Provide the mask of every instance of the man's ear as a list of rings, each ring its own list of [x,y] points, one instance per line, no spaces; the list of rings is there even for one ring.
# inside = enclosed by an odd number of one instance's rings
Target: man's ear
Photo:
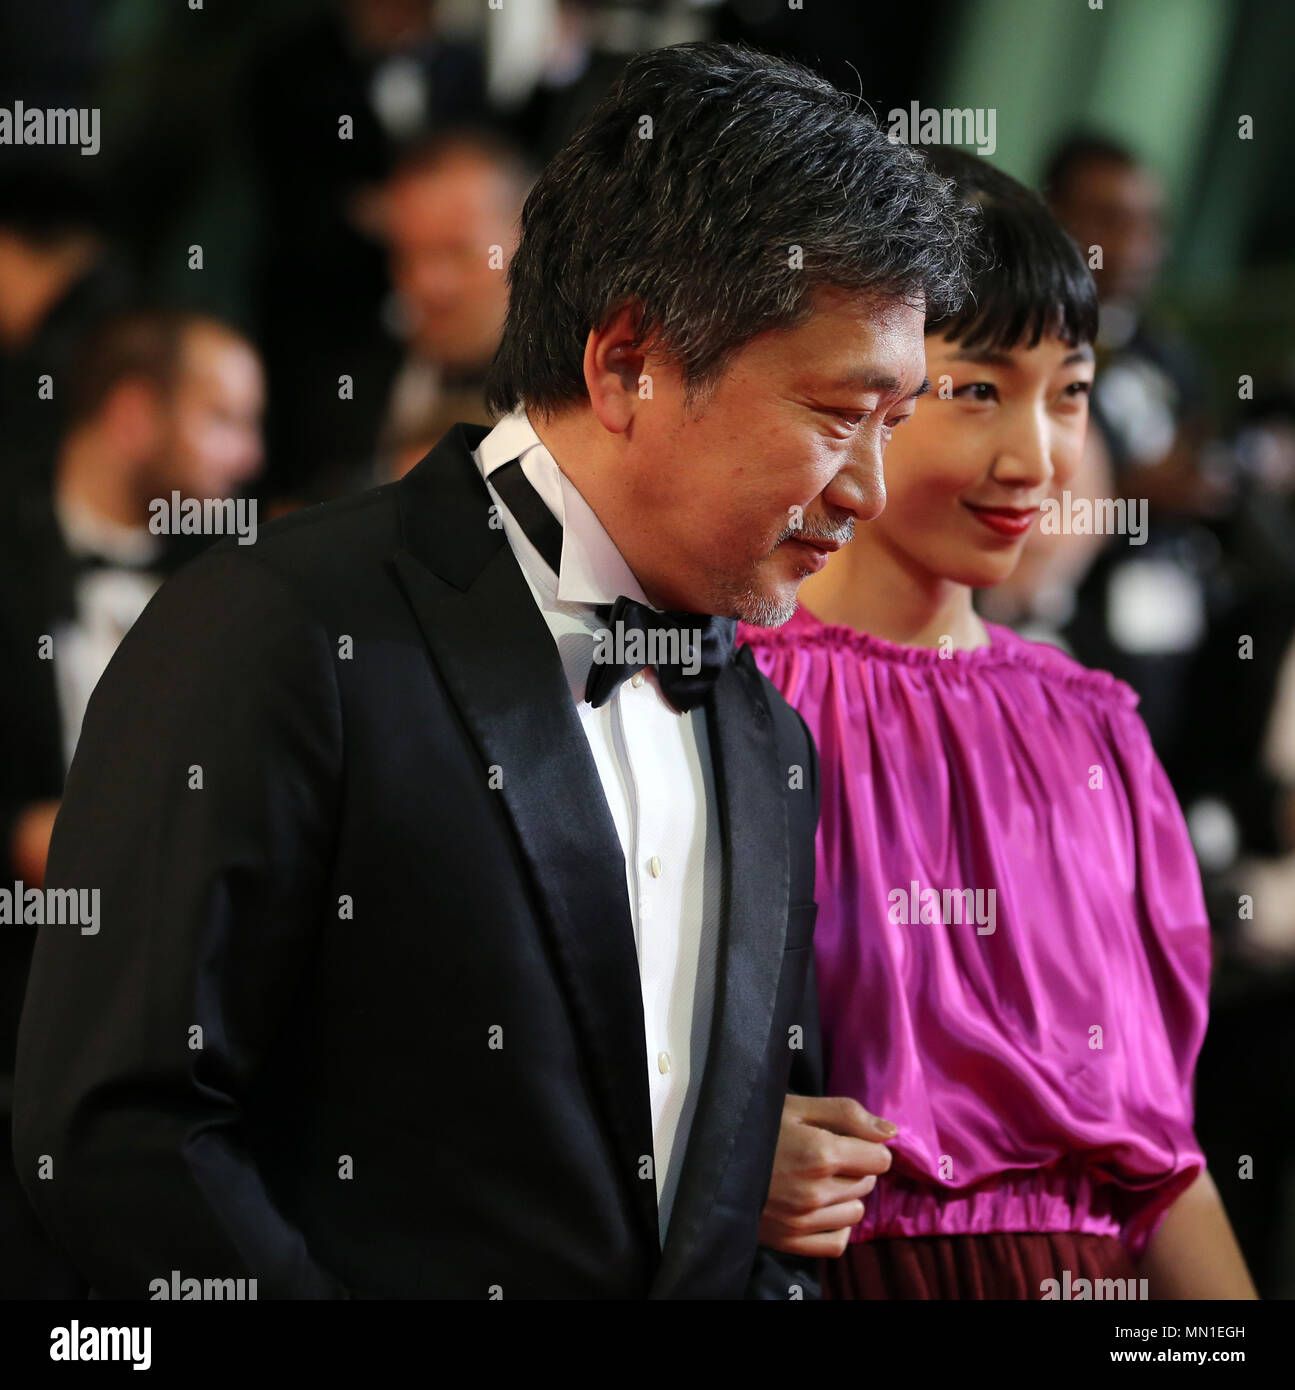
[[[587,338],[583,366],[591,407],[601,424],[612,433],[623,433],[630,425],[639,401],[646,357],[640,337],[641,306],[631,303],[620,308],[602,328],[591,330]]]

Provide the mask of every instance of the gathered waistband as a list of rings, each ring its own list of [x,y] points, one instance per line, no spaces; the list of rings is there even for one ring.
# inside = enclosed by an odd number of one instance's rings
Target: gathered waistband
[[[865,1202],[865,1217],[851,1233],[851,1242],[901,1236],[905,1237],[987,1234],[997,1232],[1079,1232],[1120,1237],[1122,1225],[1112,1211],[1113,1187],[1072,1171],[1040,1169],[1007,1173],[966,1190],[945,1189],[899,1176],[883,1175]]]

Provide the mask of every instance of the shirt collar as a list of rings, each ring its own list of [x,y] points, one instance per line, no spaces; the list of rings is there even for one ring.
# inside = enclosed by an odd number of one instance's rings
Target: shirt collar
[[[612,604],[619,595],[647,605],[648,601],[634,575],[588,502],[562,470],[536,433],[522,404],[499,421],[473,453],[484,478],[514,458],[520,459],[523,472],[562,526],[563,540],[556,595],[559,602],[594,605]]]
[[[58,524],[70,553],[74,555],[98,555],[111,562],[127,568],[150,564],[162,551],[163,543],[160,537],[152,533],[147,526],[130,526],[104,518],[74,499],[56,491],[53,503]]]

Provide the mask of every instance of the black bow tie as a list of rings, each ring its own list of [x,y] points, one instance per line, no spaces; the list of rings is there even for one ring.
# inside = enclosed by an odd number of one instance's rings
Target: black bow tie
[[[595,635],[595,650],[584,698],[596,708],[606,703],[620,683],[650,665],[656,672],[664,694],[676,711],[687,712],[702,704],[735,649],[736,621],[682,611],[660,612],[622,595],[611,605],[600,605],[594,610],[604,625]],[[563,529],[525,475],[517,458],[491,472],[489,481],[556,576],[560,570]]]
[[[596,708],[606,703],[618,685],[649,665],[655,670],[664,694],[677,711],[687,712],[704,702],[712,685],[733,652],[736,623],[711,616],[679,611],[661,612],[621,595],[612,606],[602,605],[594,610],[606,625],[596,633],[595,652],[586,687],[586,700]]]
[[[97,571],[114,571],[162,577],[164,573],[164,557],[160,552],[147,560],[128,563],[94,552],[79,552],[72,555],[73,571],[78,578],[84,574]]]

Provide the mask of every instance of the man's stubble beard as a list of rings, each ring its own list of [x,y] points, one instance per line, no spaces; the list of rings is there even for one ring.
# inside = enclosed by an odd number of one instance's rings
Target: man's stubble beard
[[[797,595],[775,598],[749,587],[733,592],[730,611],[742,621],[752,626],[767,628],[777,628],[789,621],[797,607]]]
[[[843,545],[852,539],[855,527],[854,517],[847,517],[835,526],[821,521],[808,527],[802,524],[785,526],[772,546],[759,560],[750,563],[745,574],[736,579],[731,573],[711,570],[708,588],[712,596],[705,611],[718,617],[735,618],[752,626],[779,628],[791,619],[798,606],[798,584],[816,571],[811,567],[797,567],[793,572],[795,586],[788,595],[770,593],[770,581],[762,582],[761,567],[771,561],[785,541],[795,539],[832,541]]]
[[[723,605],[717,612],[729,617],[735,617],[752,626],[774,628],[782,626],[793,616],[797,605],[797,597],[794,591],[789,596],[771,595],[758,581],[758,567],[753,567],[752,572],[741,581],[722,581],[719,587],[720,601]],[[807,568],[800,578],[807,577],[810,572]]]
[[[774,597],[760,589],[754,573],[744,583],[723,585],[722,590],[728,613],[753,626],[777,628],[789,621],[796,611],[799,599],[795,590],[788,597]],[[854,519],[850,517],[837,526],[820,524],[808,529],[802,526],[788,526],[765,558],[770,559],[785,541],[792,539],[813,540],[829,540],[845,545],[852,539],[855,527]],[[807,567],[796,571],[797,585],[816,571]]]

